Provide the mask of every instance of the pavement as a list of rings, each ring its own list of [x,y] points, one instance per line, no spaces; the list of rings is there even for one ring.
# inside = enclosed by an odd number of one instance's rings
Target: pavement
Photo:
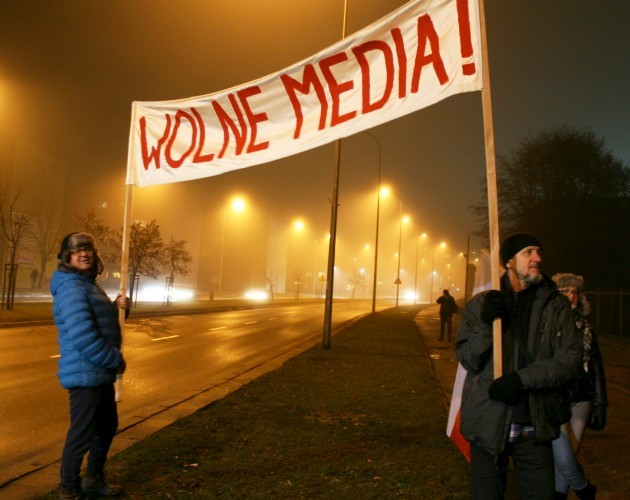
[[[115,439],[111,451],[112,456],[179,419],[194,412],[227,395],[260,376],[273,370],[280,368],[285,361],[316,345],[320,341],[315,341],[303,345],[287,354],[262,364],[246,373],[233,378],[211,388],[202,393],[193,395],[183,401],[174,401],[172,405],[166,404],[161,412],[151,415],[134,417],[135,421],[120,422],[120,430]],[[416,316],[415,320],[427,351],[436,382],[443,394],[446,406],[450,402],[457,366],[453,342],[439,341],[439,323],[438,306],[424,307]],[[31,499],[56,489],[58,482],[61,450],[53,450],[46,456],[40,456],[19,470],[11,471],[15,479],[0,485],[0,499]],[[459,315],[455,315],[453,323],[453,337],[457,330]],[[630,442],[625,431],[622,445],[627,449]],[[605,445],[610,447],[612,442],[608,441]],[[628,352],[626,344],[623,352]],[[627,373],[624,368],[624,378]]]

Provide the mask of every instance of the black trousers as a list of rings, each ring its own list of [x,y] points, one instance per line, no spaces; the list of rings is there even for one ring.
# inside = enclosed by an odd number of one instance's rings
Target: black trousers
[[[98,475],[103,473],[108,452],[116,432],[118,425],[117,409],[113,384],[90,388],[74,388],[70,390],[70,426],[63,451],[60,474],[62,487],[70,489],[80,487],[80,472],[83,458],[89,450],[87,468],[92,473]]]
[[[504,451],[498,455],[494,455],[479,447],[475,443],[471,443],[471,472],[472,498],[476,500],[502,500],[505,494],[508,462],[511,456],[521,494],[522,500],[553,500],[555,494],[554,471],[554,463],[552,447],[550,442],[537,444],[533,437],[524,437],[515,443],[507,443]]]
[[[444,340],[445,335],[445,326],[447,327],[448,335],[447,340],[451,341],[452,335],[452,315],[440,315],[440,335],[439,340]]]

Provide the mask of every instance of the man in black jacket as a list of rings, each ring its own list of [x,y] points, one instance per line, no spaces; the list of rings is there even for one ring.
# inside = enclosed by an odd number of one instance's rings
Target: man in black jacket
[[[568,300],[558,292],[553,282],[542,273],[541,243],[532,234],[518,233],[507,237],[502,243],[500,250],[501,259],[507,270],[501,281],[501,291],[493,290],[476,295],[467,304],[463,311],[456,342],[457,358],[468,372],[463,390],[461,414],[461,432],[471,444],[471,463],[472,495],[474,499],[503,499],[508,461],[512,459],[523,499],[554,499],[554,467],[551,441],[560,435],[560,423],[548,411],[548,404],[554,397],[554,391],[578,375],[582,360],[582,343],[576,332]],[[493,344],[492,325],[495,318],[501,318],[503,327],[502,343],[503,375],[494,381]]]
[[[448,289],[443,289],[443,295],[438,298],[437,302],[440,306],[439,314],[440,316],[440,335],[439,340],[443,342],[445,335],[445,326],[448,333],[447,339],[450,343],[452,336],[452,316],[456,313],[458,308],[454,299],[450,294]]]

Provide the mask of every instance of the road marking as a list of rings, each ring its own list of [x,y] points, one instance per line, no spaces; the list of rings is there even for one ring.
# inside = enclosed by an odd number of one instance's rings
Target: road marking
[[[55,354],[57,355],[52,355],[48,357],[52,359],[56,358],[60,358],[62,356],[59,354]]]
[[[179,335],[174,335],[170,336],[158,338],[154,338],[150,340],[154,341],[158,341],[170,339],[179,337]]]
[[[272,321],[279,319],[276,317],[272,317],[274,318],[270,318],[267,320]]]
[[[219,326],[221,327],[217,327],[209,329],[209,331],[212,331],[226,329],[227,327],[225,326]]]
[[[254,324],[258,322],[259,321],[248,321],[250,322],[246,322],[243,324],[247,325]]]

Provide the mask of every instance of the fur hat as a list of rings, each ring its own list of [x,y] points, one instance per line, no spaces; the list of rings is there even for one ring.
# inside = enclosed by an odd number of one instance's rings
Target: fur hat
[[[559,289],[570,287],[575,288],[579,291],[577,310],[584,316],[588,316],[590,312],[590,304],[586,296],[583,292],[584,283],[584,279],[582,276],[570,273],[558,273],[553,275],[552,279],[556,284]]]
[[[584,286],[584,278],[581,276],[569,273],[559,273],[552,277],[553,281],[558,285],[556,286],[560,289],[568,287],[572,287],[577,289],[581,292]]]
[[[540,247],[542,246],[539,240],[533,235],[526,233],[515,233],[506,237],[501,244],[500,249],[500,257],[503,264],[505,266],[511,258],[523,249],[529,246],[535,246]]]
[[[57,259],[63,264],[69,267],[70,257],[71,253],[80,250],[92,250],[94,253],[94,270],[97,274],[101,274],[104,269],[104,265],[96,247],[94,237],[90,234],[86,232],[76,232],[69,234],[62,239],[60,251],[57,255]]]
[[[57,256],[58,259],[68,263],[70,253],[81,249],[87,249],[92,250],[95,248],[93,235],[83,232],[74,232],[76,233],[71,233],[64,237],[61,243],[61,248]]]

